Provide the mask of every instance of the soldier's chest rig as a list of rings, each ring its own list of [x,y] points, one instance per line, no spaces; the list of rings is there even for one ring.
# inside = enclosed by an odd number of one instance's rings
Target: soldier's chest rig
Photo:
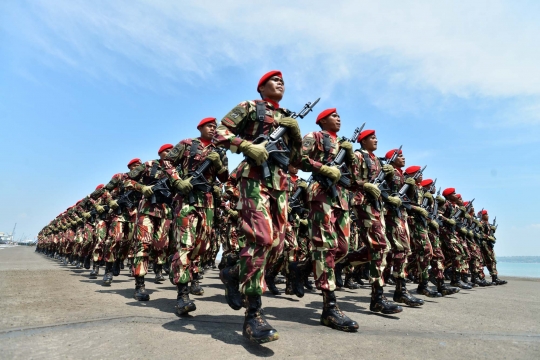
[[[168,178],[157,160],[153,162],[153,163],[148,174],[144,178],[144,183],[152,186],[153,193],[150,199],[150,204],[166,204],[170,205],[172,202],[172,195]]]
[[[362,180],[373,181],[381,169],[381,167],[377,159],[373,160],[370,157],[368,152],[357,150],[361,154],[364,161],[361,169],[362,173]]]

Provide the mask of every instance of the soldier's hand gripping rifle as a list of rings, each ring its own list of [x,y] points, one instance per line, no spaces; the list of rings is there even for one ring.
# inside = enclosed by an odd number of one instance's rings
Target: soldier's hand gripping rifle
[[[490,227],[489,232],[489,236],[494,236],[494,234],[498,226],[497,224],[496,226],[496,217],[495,215],[493,222],[493,223]],[[495,227],[495,230],[491,228],[493,227],[491,226]]]
[[[341,176],[338,182],[343,186],[348,187],[351,185],[351,181],[349,177],[350,173],[349,173],[345,163],[346,151],[345,149],[341,148],[336,156],[333,161],[326,164],[328,166],[334,166],[339,168],[341,172]],[[324,189],[330,190],[332,198],[338,198],[338,193],[335,184],[333,184],[332,180],[326,177],[319,175],[318,180]],[[353,135],[350,139],[343,137],[340,141],[347,141],[351,143],[355,143],[358,136],[361,132],[365,125],[365,122],[360,128],[356,128]]]
[[[442,226],[442,222],[439,218],[438,209],[438,203],[436,199],[434,199],[433,203],[432,210],[429,214],[429,219],[432,221],[436,221],[439,226]],[[436,195],[438,198],[440,195],[441,189],[440,187]],[[439,230],[437,228],[437,234],[439,234]]]
[[[457,225],[460,228],[461,228],[465,225],[461,222],[461,217],[463,213],[461,209],[458,209],[452,218],[455,222],[456,221],[456,225],[453,226],[452,225],[452,230],[455,230],[455,226]],[[473,203],[475,199],[474,199],[470,201],[465,208],[466,209],[466,213],[468,213],[473,204]],[[459,224],[457,222],[460,221]]]
[[[209,184],[207,180],[204,176],[204,173],[212,163],[209,159],[205,159],[199,167],[194,171],[188,173],[188,177],[192,177],[190,182],[193,187],[193,190],[199,191],[205,193],[212,192],[212,185]],[[189,204],[192,205],[196,202],[192,191],[189,194]],[[216,148],[215,151],[219,153],[221,157],[226,150],[222,148]]]
[[[375,178],[369,182],[377,186],[381,192],[381,196],[383,199],[383,201],[388,199],[391,190],[388,185],[385,179],[386,175],[382,169],[381,169]],[[396,160],[400,153],[403,145],[400,145],[399,149],[395,150],[392,156],[387,163],[390,164]],[[381,202],[377,199],[371,197],[372,204],[377,211],[381,211],[382,206]],[[398,216],[401,217],[401,213],[399,208],[394,208]]]
[[[118,206],[116,209],[116,215],[120,215],[124,209],[129,209],[134,208],[135,204],[130,197],[131,194],[133,194],[133,190],[127,190],[129,191],[125,191],[122,195],[120,195],[117,201]]]
[[[263,175],[265,178],[269,178],[271,174],[268,165],[268,161],[269,161],[275,164],[285,171],[288,167],[289,163],[289,158],[287,155],[291,152],[282,137],[286,134],[288,128],[280,125],[276,130],[269,135],[262,135],[256,138],[253,142],[253,144],[264,144],[269,157],[267,161],[263,162],[261,165],[263,169]],[[295,119],[300,118],[302,119],[310,112],[319,101],[320,97],[312,103],[310,102],[305,104],[302,110],[298,113],[291,113],[290,117]],[[266,115],[266,108],[257,106],[257,119],[259,122],[259,126],[262,126]]]
[[[398,192],[398,195],[402,201],[403,206],[407,209],[410,210],[411,208],[410,202],[411,204],[411,202],[407,195],[406,195],[410,186],[409,184],[405,183],[402,187]],[[426,164],[425,166],[412,177],[416,181],[420,177],[427,166]]]

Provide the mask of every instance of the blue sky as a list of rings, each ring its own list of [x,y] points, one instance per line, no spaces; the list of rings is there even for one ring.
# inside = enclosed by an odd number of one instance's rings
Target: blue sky
[[[540,255],[539,184],[540,128],[540,48],[538,44],[540,3],[531,1],[421,2],[373,1],[339,2],[300,1],[263,3],[246,1],[192,2],[151,1],[5,1],[0,3],[0,159],[4,173],[0,180],[0,231],[9,232],[17,222],[17,236],[34,237],[48,221],[125,167],[130,158],[154,159],[159,146],[197,135],[196,124],[206,116],[222,117],[240,101],[257,98],[256,83],[261,75],[270,69],[282,69],[287,89],[282,106],[298,111],[305,102],[321,97],[316,113],[328,107],[337,107],[343,122],[342,134],[347,136],[362,123],[378,131],[379,155],[402,144],[408,165],[428,165],[426,173],[444,187],[454,186],[466,199],[476,198],[475,205],[488,209],[499,223],[497,255]],[[303,133],[316,130],[314,113],[300,122]],[[239,156],[231,156],[231,167],[239,161]]]

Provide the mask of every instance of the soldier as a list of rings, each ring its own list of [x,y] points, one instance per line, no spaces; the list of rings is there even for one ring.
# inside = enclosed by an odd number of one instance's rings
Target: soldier
[[[92,258],[93,257],[94,270],[90,274],[90,278],[97,278],[99,271],[99,267],[104,264],[104,259],[105,241],[107,236],[109,220],[109,206],[107,205],[107,201],[110,196],[105,188],[102,183],[99,188],[93,194],[95,201],[93,205],[97,213],[95,218],[94,229],[94,242]]]
[[[463,203],[463,206],[468,207],[468,216],[463,224],[463,226],[467,232],[463,237],[465,238],[469,251],[470,255],[470,259],[469,266],[471,274],[471,282],[474,287],[480,286],[483,287],[492,285],[485,280],[483,274],[482,256],[481,251],[478,245],[475,240],[475,235],[471,229],[475,223],[474,214],[475,213],[474,208],[471,203],[467,201]],[[479,274],[482,272],[482,275]]]
[[[153,189],[158,184],[161,189],[165,188],[167,177],[164,167],[164,160],[169,152],[173,148],[173,144],[165,144],[158,149],[159,160],[151,160],[134,168],[129,172],[128,178],[124,183],[125,190],[134,190],[142,193],[143,197],[138,205],[136,227],[134,237],[135,248],[132,269],[135,280],[135,287],[134,298],[139,301],[147,301],[151,298],[145,288],[145,276],[148,272],[149,258],[156,259],[158,265],[163,265],[169,240],[169,230],[172,219],[171,202],[170,193],[167,195],[167,189],[163,190]]]
[[[377,184],[372,183],[382,170],[387,176],[394,172],[394,168],[389,165],[382,166],[374,152],[377,148],[378,141],[374,130],[364,130],[356,139],[361,145],[361,149],[355,152],[358,164],[358,173],[354,190],[355,194],[352,202],[358,225],[361,239],[364,246],[357,251],[349,254],[346,259],[354,266],[369,263],[369,271],[372,284],[372,290],[370,306],[371,311],[386,314],[398,313],[402,311],[402,307],[388,301],[384,295],[384,281],[382,275],[386,260],[386,256],[389,248],[385,232],[385,220],[383,214],[383,203],[380,190]],[[388,200],[392,205],[397,207],[401,206],[401,200],[394,196],[389,196]]]
[[[257,343],[261,343],[278,340],[279,336],[276,330],[266,321],[261,311],[262,304],[261,296],[266,288],[264,276],[266,270],[272,267],[283,248],[287,209],[287,182],[286,171],[268,159],[269,155],[264,144],[253,143],[260,135],[268,136],[281,125],[289,130],[283,137],[290,150],[289,158],[299,157],[302,138],[297,121],[289,116],[291,112],[279,106],[285,90],[282,74],[278,71],[271,71],[263,76],[256,87],[263,100],[248,101],[242,102],[230,111],[222,120],[216,131],[214,139],[218,146],[229,149],[234,153],[243,153],[247,157],[240,165],[239,187],[240,195],[238,206],[242,231],[246,241],[240,252],[240,260],[238,264],[224,268],[219,274],[226,287],[226,296],[229,306],[237,310],[242,307],[242,299],[238,289],[238,280],[242,293],[246,295],[247,307],[243,329],[243,336]],[[270,175],[266,178],[262,166],[266,162]]]
[[[136,215],[136,205],[141,199],[135,196],[134,192],[127,193],[124,188],[124,183],[128,178],[127,173],[116,173],[105,187],[107,191],[107,204],[113,211],[111,215],[108,236],[106,240],[105,255],[106,268],[103,280],[105,285],[111,285],[114,276],[119,275],[121,263],[125,257],[130,241],[133,237],[133,232],[135,227]],[[130,171],[141,164],[141,160],[137,158],[130,160],[127,166]],[[132,203],[134,206],[126,206],[127,203]],[[116,201],[120,200],[120,204]]]
[[[484,238],[483,245],[481,249],[483,254],[485,263],[492,278],[492,285],[503,285],[507,283],[507,281],[499,279],[497,270],[496,266],[497,262],[494,250],[494,245],[496,240],[494,234],[496,230],[496,226],[489,224],[489,216],[487,210],[484,210],[480,213],[481,217],[482,230]]]
[[[385,205],[386,213],[384,217],[386,226],[385,234],[391,246],[393,271],[393,276],[396,282],[396,288],[393,298],[394,302],[404,303],[412,307],[424,305],[424,301],[415,297],[409,293],[406,287],[406,272],[407,256],[411,254],[410,234],[408,224],[408,213],[404,206],[395,206],[388,202]],[[393,166],[393,171],[388,173],[386,177],[386,182],[392,194],[398,193],[405,183],[405,179],[402,169],[405,165],[406,160],[401,150],[394,149],[387,152],[385,156],[386,160],[391,160],[396,152],[398,153],[397,158],[386,166]]]
[[[458,209],[458,205],[453,203],[458,201],[455,191],[455,188],[447,188],[442,193],[444,198],[440,197],[436,200],[439,201],[439,216],[445,225],[440,229],[441,237],[443,241],[444,248],[446,248],[447,253],[445,257],[450,261],[452,266],[451,285],[463,289],[471,289],[472,287],[462,281],[460,274],[466,271],[465,265],[467,256],[462,241],[457,235],[454,229],[456,222],[454,218]]]
[[[214,203],[214,192],[222,192],[218,189],[213,189],[217,178],[224,182],[228,177],[228,161],[225,155],[220,155],[212,141],[216,127],[216,118],[209,117],[201,120],[197,127],[201,134],[198,138],[182,140],[172,149],[166,159],[167,174],[172,185],[178,192],[173,204],[174,212],[174,235],[177,245],[177,251],[172,261],[169,277],[178,290],[176,309],[177,315],[183,315],[196,309],[194,302],[189,297],[189,293],[201,296],[204,292],[199,283],[199,268],[200,258],[210,248],[213,225],[214,208],[219,205]],[[207,190],[195,187],[191,184],[192,174],[197,171],[207,159],[211,165],[202,173],[204,180],[195,179],[207,186]],[[188,285],[191,280],[191,289]]]
[[[323,310],[320,321],[324,325],[338,330],[354,332],[358,330],[358,324],[349,318],[342,312],[337,304],[335,293],[336,285],[335,270],[335,263],[347,255],[348,250],[350,231],[350,221],[348,191],[338,182],[341,177],[341,170],[336,166],[327,165],[335,159],[341,148],[346,151],[346,165],[353,175],[356,171],[356,162],[351,142],[338,140],[337,134],[341,126],[340,117],[335,108],[323,110],[318,116],[316,122],[321,127],[321,131],[312,132],[304,136],[302,143],[302,157],[299,166],[302,171],[313,172],[314,179],[307,191],[309,208],[308,225],[309,237],[313,245],[312,254],[314,278],[317,289],[322,291],[323,297]],[[330,178],[338,196],[334,197],[330,188],[326,188],[323,182]]]

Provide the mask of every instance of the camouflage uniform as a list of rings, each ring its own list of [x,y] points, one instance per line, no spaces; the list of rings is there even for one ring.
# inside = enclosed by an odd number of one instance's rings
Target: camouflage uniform
[[[338,139],[332,136],[326,131],[310,132],[304,137],[302,145],[302,155],[300,169],[307,172],[313,172],[315,181],[311,183],[307,191],[307,201],[309,210],[308,221],[308,235],[313,246],[312,250],[313,270],[317,289],[331,291],[336,290],[335,263],[346,256],[349,248],[350,224],[348,191],[340,185],[336,185],[338,195],[336,199],[332,197],[329,190],[324,188],[319,181],[318,171],[324,165],[332,161],[339,152],[340,146]],[[348,164],[353,175],[356,171],[356,163]]]
[[[428,234],[427,219],[424,218],[418,213],[414,211],[413,216],[408,216],[409,227],[411,230],[411,242],[413,249],[409,267],[411,268],[416,267],[419,282],[427,282],[429,276],[428,274],[428,270],[433,254],[433,249]],[[409,197],[414,205],[410,205],[413,209],[416,207],[420,208],[423,201],[424,191],[421,187],[417,186],[415,188],[411,186],[409,189],[409,193],[413,193]]]
[[[484,263],[488,269],[490,276],[497,276],[498,274],[496,265],[497,263],[496,256],[494,250],[494,246],[495,242],[488,239],[490,235],[491,225],[488,221],[482,220],[481,223],[481,228],[483,239],[481,250],[483,255]],[[483,273],[483,269],[481,272]]]
[[[194,189],[191,193],[194,202],[190,203],[188,195],[179,194],[175,197],[173,205],[175,222],[173,228],[174,236],[177,246],[177,252],[174,256],[170,274],[170,279],[173,284],[190,282],[199,272],[200,257],[209,249],[213,230],[214,205],[214,197],[212,191],[205,193]],[[165,162],[168,175],[171,183],[175,180],[189,177],[189,173],[197,170],[204,161],[210,152],[216,151],[215,145],[211,143],[206,146],[198,138],[182,140],[169,152]],[[205,171],[204,176],[209,185],[214,185],[216,177],[223,181],[228,178],[228,161],[226,156],[222,154],[221,159],[223,167],[220,172],[212,165]]]
[[[172,219],[172,212],[169,204],[169,200],[156,195],[156,203],[152,204],[151,199],[143,197],[140,202],[137,211],[137,220],[134,235],[134,241],[135,247],[133,265],[133,275],[136,277],[144,277],[147,273],[150,258],[156,259],[158,264],[163,264],[165,260],[165,250],[167,249],[169,240],[169,230]],[[152,185],[157,181],[167,176],[163,168],[163,164],[161,160],[151,160],[131,170],[128,174],[128,178],[124,183],[125,190],[131,190],[142,191],[142,187]]]
[[[269,178],[264,178],[262,167],[245,160],[241,164],[238,171],[240,175],[238,185],[240,195],[238,205],[240,220],[240,228],[245,238],[245,245],[240,251],[240,281],[242,294],[251,295],[260,295],[265,291],[266,287],[264,276],[265,269],[270,268],[276,261],[282,251],[284,240],[288,199],[287,192],[288,187],[286,173],[275,164],[268,162],[268,166],[271,174]],[[288,110],[274,107],[270,102],[265,102],[266,115],[261,125],[256,116],[256,105],[257,101],[242,102],[228,113],[222,120],[216,131],[214,139],[217,146],[229,149],[234,153],[238,152],[238,146],[244,141],[252,142],[260,135],[268,135],[277,129],[279,119],[290,115]],[[284,139],[289,145],[292,159],[299,154],[300,145],[288,140],[288,135],[284,135]]]

